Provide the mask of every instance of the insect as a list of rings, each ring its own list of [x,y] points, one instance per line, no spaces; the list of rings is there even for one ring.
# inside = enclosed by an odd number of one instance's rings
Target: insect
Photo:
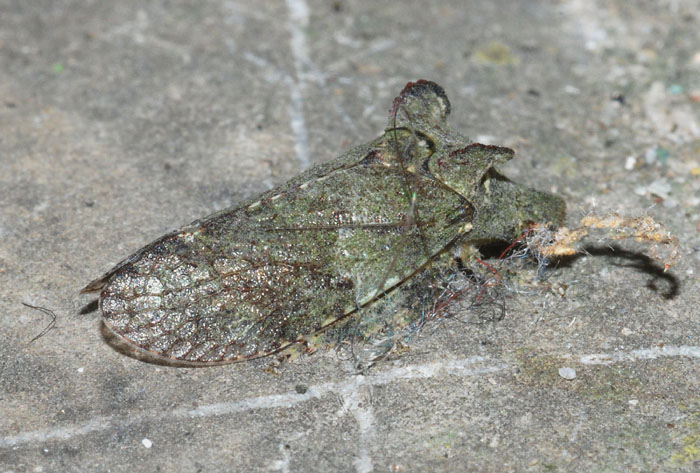
[[[334,330],[418,280],[417,276],[456,247],[513,241],[533,222],[562,225],[566,208],[562,198],[513,183],[495,169],[515,155],[511,149],[474,143],[447,125],[451,105],[442,87],[428,80],[407,84],[393,103],[385,132],[375,140],[355,148],[332,161],[317,166],[254,199],[196,221],[149,244],[85,287],[83,293],[101,291],[99,302],[105,326],[134,347],[156,356],[198,366],[246,360],[273,354],[311,340],[315,335]]]

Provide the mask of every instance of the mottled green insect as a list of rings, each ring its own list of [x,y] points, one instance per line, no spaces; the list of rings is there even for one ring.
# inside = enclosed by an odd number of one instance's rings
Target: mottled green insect
[[[151,243],[84,288],[83,292],[101,291],[100,305],[105,325],[131,345],[159,357],[196,365],[233,362],[264,356],[319,339],[319,333],[340,336],[351,321],[361,325],[363,314],[420,280],[432,263],[459,246],[514,241],[532,222],[549,222],[554,228],[564,221],[565,205],[561,198],[514,184],[494,169],[514,156],[511,149],[474,143],[447,126],[450,104],[442,87],[424,80],[408,84],[393,103],[386,131],[379,138],[353,149],[334,160],[312,168],[284,184],[238,206],[215,213]],[[388,328],[390,321],[375,320],[362,328],[364,336]]]

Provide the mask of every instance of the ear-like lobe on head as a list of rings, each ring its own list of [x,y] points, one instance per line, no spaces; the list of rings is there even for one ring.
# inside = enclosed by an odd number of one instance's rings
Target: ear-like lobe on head
[[[389,128],[399,127],[422,128],[428,128],[439,127],[445,124],[447,116],[449,115],[451,106],[443,88],[434,82],[422,80],[415,82],[409,82],[394,100],[389,116]]]
[[[486,145],[479,143],[474,143],[466,147],[452,152],[449,154],[459,160],[463,160],[468,165],[478,163],[477,166],[484,168],[489,168],[495,166],[501,165],[512,159],[515,153],[512,149],[505,147],[490,145]]]
[[[476,190],[480,182],[489,169],[507,162],[514,156],[514,151],[510,148],[473,143],[465,147],[443,154],[436,154],[432,156],[428,164],[429,169],[432,175],[452,189],[466,197],[471,196]]]

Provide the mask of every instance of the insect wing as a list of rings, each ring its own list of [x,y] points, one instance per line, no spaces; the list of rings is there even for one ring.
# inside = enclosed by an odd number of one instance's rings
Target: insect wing
[[[237,361],[272,354],[346,317],[407,278],[456,238],[465,218],[463,198],[431,180],[416,177],[413,192],[418,192],[425,209],[419,222],[414,220],[411,199],[405,195],[405,175],[378,159],[364,159],[352,166],[346,166],[265,195],[262,200],[212,216],[147,246],[105,277],[100,303],[105,324],[130,344],[159,356],[195,364],[206,364]]]

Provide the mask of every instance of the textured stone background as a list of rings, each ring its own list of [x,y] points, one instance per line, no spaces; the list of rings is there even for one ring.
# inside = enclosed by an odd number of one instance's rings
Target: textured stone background
[[[697,471],[700,466],[700,44],[700,6],[696,0],[627,1],[623,0],[371,2],[347,0],[109,2],[57,0],[19,2],[0,0],[0,371],[0,471]],[[169,230],[262,191],[381,133],[391,101],[408,80],[432,79],[444,86],[453,104],[452,125],[478,140],[515,147],[518,157],[503,171],[515,180],[564,195],[569,204],[571,226],[588,210],[654,215],[680,237],[682,260],[665,276],[646,262],[634,244],[613,255],[603,244],[552,272],[549,281],[556,290],[512,296],[505,320],[481,325],[440,322],[422,332],[407,352],[358,377],[347,360],[333,353],[318,353],[269,374],[266,360],[206,369],[175,368],[146,363],[119,353],[102,337],[98,312],[85,310],[95,297],[78,295],[80,288],[136,249]],[[22,302],[54,309],[57,327],[29,344],[50,320]],[[558,374],[561,367],[575,368],[577,377],[568,381]]]

